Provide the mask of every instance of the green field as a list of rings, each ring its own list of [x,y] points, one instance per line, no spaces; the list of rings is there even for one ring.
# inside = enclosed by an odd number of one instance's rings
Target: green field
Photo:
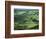
[[[37,9],[14,9],[14,30],[26,30],[35,29],[39,29],[39,10]]]

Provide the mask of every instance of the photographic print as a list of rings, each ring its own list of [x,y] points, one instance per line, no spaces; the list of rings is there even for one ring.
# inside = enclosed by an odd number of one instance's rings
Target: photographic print
[[[11,8],[11,34],[19,34],[32,33],[36,33],[40,32],[41,34],[42,30],[42,24],[41,26],[42,22],[42,7],[38,6],[40,7],[36,6],[26,6],[16,5],[12,5]],[[24,32],[23,33],[23,31],[24,31]],[[28,31],[28,32],[27,33],[27,31]]]
[[[44,36],[45,34],[44,28],[45,30],[44,26],[45,28],[45,20],[44,22],[45,16],[44,18],[45,15],[44,14],[45,12],[44,3],[40,3],[28,2],[23,2],[9,1],[5,1],[5,38],[12,38],[25,37],[29,37],[40,36]]]
[[[26,30],[35,29],[39,29],[39,10],[37,9],[14,9],[14,30]]]

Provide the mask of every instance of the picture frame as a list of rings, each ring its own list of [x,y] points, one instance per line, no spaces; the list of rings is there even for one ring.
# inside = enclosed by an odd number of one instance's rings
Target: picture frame
[[[18,38],[18,37],[35,37],[35,36],[44,36],[45,35],[45,4],[44,3],[35,3],[35,2],[18,2],[18,1],[5,1],[5,38]],[[30,31],[30,30],[26,30],[25,32],[24,30],[18,30],[19,31],[15,30],[16,32],[14,32],[13,28],[14,28],[13,25],[14,23],[13,22],[14,22],[14,20],[15,20],[16,23],[16,19],[13,19],[14,17],[13,15],[14,15],[14,13],[13,12],[15,11],[16,12],[15,10],[16,10],[16,7],[18,11],[18,8],[19,8],[19,10],[23,10],[23,7],[25,10],[24,11],[25,11],[26,9],[28,10],[30,8],[30,9],[34,9],[35,10],[35,9],[40,9],[38,10],[39,11],[39,29],[40,31],[37,31],[37,30],[34,31],[34,30],[32,30]],[[13,10],[13,9],[15,9]],[[17,11],[17,12],[19,12]],[[40,14],[40,13],[42,13]],[[20,8],[21,8],[21,9]],[[37,10],[36,11],[37,11]],[[21,12],[21,11],[20,11]],[[16,15],[16,14],[15,14]],[[16,27],[16,26],[15,26]],[[13,32],[14,32],[14,33]]]

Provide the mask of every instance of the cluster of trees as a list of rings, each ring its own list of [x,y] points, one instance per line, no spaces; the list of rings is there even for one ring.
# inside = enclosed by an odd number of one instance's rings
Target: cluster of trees
[[[35,29],[39,29],[39,10],[37,9],[15,9],[14,12],[14,30],[24,30]]]

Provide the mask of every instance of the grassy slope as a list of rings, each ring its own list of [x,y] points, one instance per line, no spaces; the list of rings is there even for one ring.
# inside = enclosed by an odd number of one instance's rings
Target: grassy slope
[[[19,30],[30,29],[38,29],[39,21],[38,22],[39,18],[39,16],[38,12],[39,14],[38,10],[15,10],[14,19],[14,28],[15,30]]]

